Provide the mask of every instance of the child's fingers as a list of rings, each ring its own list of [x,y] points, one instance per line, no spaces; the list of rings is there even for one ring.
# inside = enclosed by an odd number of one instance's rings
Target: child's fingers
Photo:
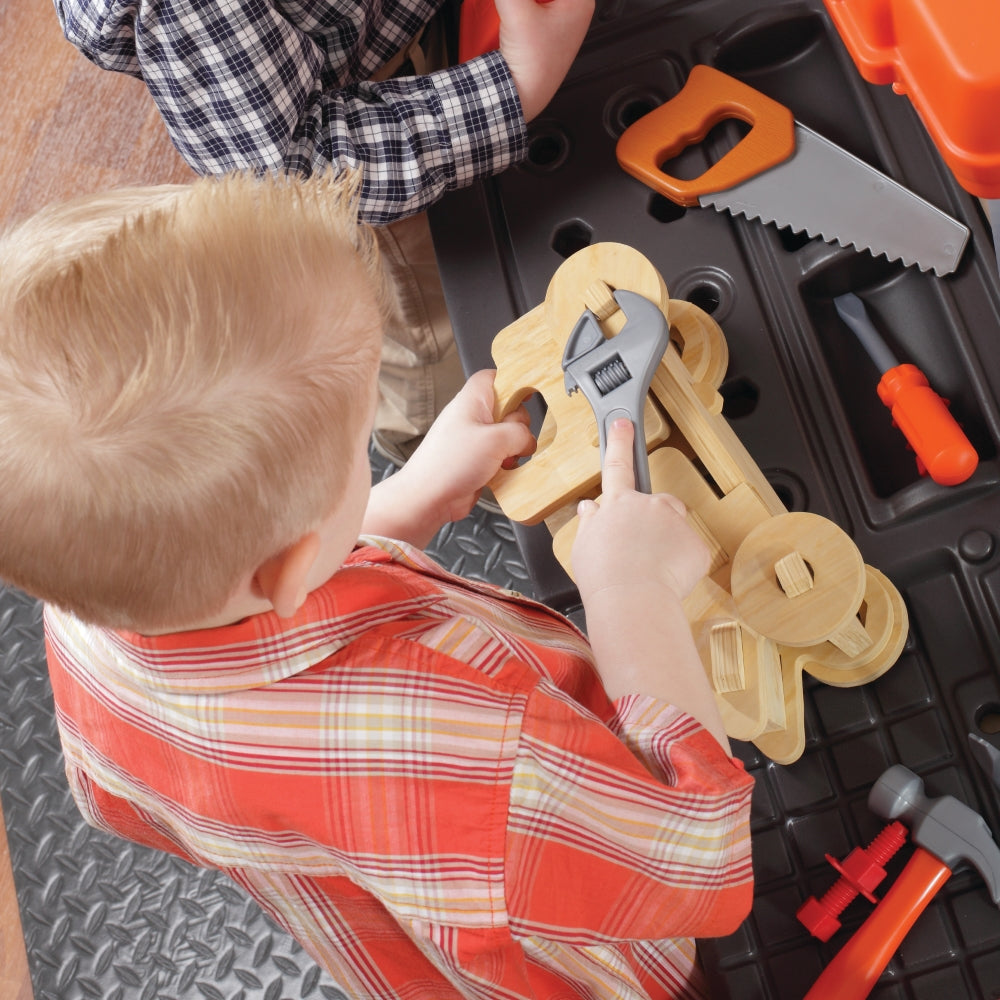
[[[678,498],[670,494],[664,493],[659,494],[680,516],[685,517],[687,513],[686,505]]]
[[[604,461],[602,472],[602,492],[606,495],[635,490],[635,480],[633,450],[634,429],[630,420],[623,418],[618,418],[608,427]]]
[[[494,383],[496,375],[496,369],[480,369],[469,376],[465,384],[458,395],[469,400],[471,405],[478,407],[491,414],[495,398],[494,391]]]
[[[534,454],[538,443],[528,424],[511,414],[495,425],[493,433],[497,434],[499,438],[499,448],[506,456],[502,464],[502,468],[509,469],[515,467],[519,459]]]
[[[531,417],[526,407],[522,404],[502,418],[500,422],[518,422],[526,427],[530,427]]]

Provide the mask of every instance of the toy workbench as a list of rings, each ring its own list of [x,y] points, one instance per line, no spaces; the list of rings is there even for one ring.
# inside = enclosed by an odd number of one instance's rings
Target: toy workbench
[[[837,877],[826,856],[839,860],[873,840],[885,823],[868,808],[869,789],[889,767],[900,763],[921,778],[929,796],[952,796],[978,813],[1000,839],[1000,790],[972,753],[970,734],[1000,748],[1000,280],[990,229],[981,203],[959,184],[908,98],[863,79],[822,0],[762,4],[754,0],[599,0],[593,28],[564,87],[531,129],[527,162],[495,178],[449,196],[431,212],[435,246],[465,369],[494,367],[493,337],[542,303],[554,274],[576,251],[604,243],[626,244],[653,263],[673,300],[687,301],[709,315],[725,334],[729,363],[719,386],[724,416],[787,511],[813,513],[837,524],[903,597],[909,633],[894,666],[869,684],[840,688],[805,679],[805,747],[794,763],[778,764],[748,741],[733,747],[757,780],[752,818],[755,894],[753,913],[736,934],[700,945],[715,998],[799,1000],[874,909],[860,896],[842,911],[840,928],[825,943],[810,935],[795,913],[807,898],[824,894]],[[954,271],[944,274],[708,207],[680,206],[620,168],[615,148],[624,130],[678,94],[697,64],[723,71],[791,110],[794,120],[877,169],[967,227],[970,235]],[[1000,916],[977,870],[959,865],[906,935],[871,995],[892,1000],[1000,997]],[[942,485],[924,473],[875,390],[881,373],[833,305],[845,291],[861,295],[894,353],[924,371],[979,454],[975,471],[956,485]],[[552,535],[544,524],[516,524],[513,530],[536,597],[573,616],[579,611],[575,587],[553,554]],[[729,121],[677,158],[681,168],[697,173],[738,140]],[[907,842],[889,862],[880,897],[907,862],[913,846]],[[851,199],[851,192],[824,181],[817,199]],[[534,420],[545,420],[536,399]]]

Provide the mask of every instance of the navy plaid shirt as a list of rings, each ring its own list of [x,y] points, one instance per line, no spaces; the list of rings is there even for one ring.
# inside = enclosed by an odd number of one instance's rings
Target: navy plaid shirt
[[[526,150],[526,128],[516,90],[506,63],[497,51],[430,75],[367,83],[369,77],[415,37],[443,0],[53,0],[66,37],[99,67],[136,76],[145,82],[180,153],[197,173],[212,174],[243,169],[290,170],[307,174],[319,169],[363,166],[362,219],[381,225],[424,209],[450,190],[500,171],[523,157]]]

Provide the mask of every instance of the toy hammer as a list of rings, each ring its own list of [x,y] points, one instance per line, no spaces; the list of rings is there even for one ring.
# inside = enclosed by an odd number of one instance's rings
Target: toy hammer
[[[633,423],[635,433],[633,450],[636,488],[639,492],[651,493],[651,485],[644,427],[644,407],[652,379],[669,343],[669,326],[662,312],[654,303],[635,292],[619,290],[614,292],[614,298],[626,317],[626,324],[614,338],[606,338],[594,313],[589,308],[584,311],[567,340],[562,361],[567,394],[581,389],[593,408],[598,425],[601,465],[603,469],[608,428],[615,419],[625,417]]]
[[[924,793],[921,779],[902,765],[895,765],[882,774],[869,793],[868,807],[887,820],[900,820],[908,826],[917,850],[867,920],[836,955],[806,995],[805,1000],[858,1000],[867,996],[908,931],[955,866],[964,861],[976,867],[984,879],[994,904],[1000,905],[1000,852],[983,817],[950,795],[931,800]]]

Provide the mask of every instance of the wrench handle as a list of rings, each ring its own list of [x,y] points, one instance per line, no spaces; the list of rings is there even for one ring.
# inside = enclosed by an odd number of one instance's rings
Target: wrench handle
[[[865,922],[846,943],[830,962],[805,996],[804,1000],[860,1000],[867,997],[905,936],[934,895],[951,874],[951,870],[931,853],[918,847],[896,880]]]
[[[644,415],[641,408],[636,419],[625,408],[617,408],[608,412],[599,428],[600,459],[603,470],[608,430],[615,420],[622,418],[629,420],[633,426],[633,457],[635,484],[636,491],[647,494],[651,493],[651,482],[643,419]]]

